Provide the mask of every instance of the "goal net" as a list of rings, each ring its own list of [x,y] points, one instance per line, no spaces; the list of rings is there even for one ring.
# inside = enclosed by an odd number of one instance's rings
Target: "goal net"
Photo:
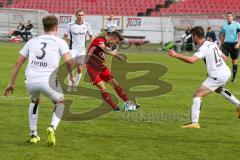
[[[193,15],[195,14],[186,15],[180,14],[182,15],[172,15],[170,16],[174,27],[175,32],[174,34],[175,40],[179,39],[179,38],[186,30],[188,26],[194,27],[197,26],[201,26],[203,27],[206,32],[209,25],[215,33],[216,32],[217,35],[221,30],[221,27],[223,24],[225,20],[225,19],[224,15],[220,14],[216,15],[212,14],[203,14]]]
[[[46,11],[41,10],[37,10],[21,9],[1,8],[0,11],[0,34],[1,36],[9,34],[15,30],[16,30],[17,27],[20,21],[21,22],[25,24],[23,25],[27,25],[27,22],[30,20],[34,27],[33,31],[32,29],[32,34],[34,35],[38,35],[42,33],[42,21],[41,21],[44,16],[48,14]]]

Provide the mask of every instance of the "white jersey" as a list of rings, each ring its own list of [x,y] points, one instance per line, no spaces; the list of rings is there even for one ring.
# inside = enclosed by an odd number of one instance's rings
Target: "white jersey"
[[[113,21],[108,21],[106,25],[107,32],[111,33],[112,32],[116,30],[117,26],[117,21],[111,20]]]
[[[201,45],[199,49],[194,55],[198,57],[200,59],[204,59],[204,61],[205,61],[208,73],[208,76],[212,78],[220,78],[230,74],[231,76],[231,71],[224,61],[221,55],[222,53],[216,43],[208,41],[204,41],[202,45]]]
[[[82,56],[82,54],[86,54],[86,39],[87,35],[92,35],[92,32],[90,24],[84,21],[83,24],[80,25],[75,22],[73,22],[69,23],[66,29],[65,34],[69,35],[70,37],[70,41],[69,48],[75,50],[77,50]]]
[[[29,58],[28,64],[25,71],[26,78],[27,82],[48,82],[49,78],[52,74],[56,76],[57,70],[59,66],[60,60],[62,55],[66,53],[69,53],[69,48],[67,44],[64,40],[57,37],[58,36],[50,35],[43,35],[34,38],[27,42],[20,52],[21,55]]]

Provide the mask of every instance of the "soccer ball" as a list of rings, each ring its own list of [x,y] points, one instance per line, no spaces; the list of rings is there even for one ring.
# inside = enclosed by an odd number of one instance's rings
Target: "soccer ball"
[[[125,102],[123,106],[124,111],[135,111],[136,109],[136,104],[131,101],[127,101],[129,102]]]

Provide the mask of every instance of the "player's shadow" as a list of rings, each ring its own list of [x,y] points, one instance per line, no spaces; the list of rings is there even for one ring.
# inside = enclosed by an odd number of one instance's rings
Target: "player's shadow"
[[[158,79],[167,72],[167,68],[159,64],[149,63],[129,63],[120,61],[113,57],[111,67],[112,73],[114,73],[114,77],[118,80],[128,94],[131,100],[135,101],[135,98],[139,98],[144,97],[144,98],[151,97],[156,97],[167,93],[171,91],[173,87],[169,83]],[[112,110],[105,101],[103,101],[100,95],[99,90],[85,87],[77,87],[77,92],[71,93],[65,92],[68,86],[63,82],[67,77],[68,73],[67,69],[66,64],[62,64],[50,77],[49,83],[52,88],[60,93],[62,90],[58,90],[57,83],[59,81],[64,93],[64,94],[68,94],[80,96],[84,96],[94,98],[102,101],[100,105],[93,109],[89,111],[83,113],[79,113],[75,114],[70,111],[70,108],[74,101],[69,100],[65,100],[65,109],[64,114],[62,119],[68,121],[84,121],[94,119],[108,113]],[[144,85],[150,85],[157,86],[157,88],[153,90],[147,91],[133,91],[129,89],[133,88],[137,86],[141,86]],[[142,71],[148,70],[148,73],[142,76],[135,78],[131,79],[127,79],[127,73],[132,72]],[[118,100],[116,96],[112,94],[110,94],[113,100],[118,104]],[[85,74],[84,81],[91,83]]]
[[[75,92],[66,92],[67,87],[68,87],[64,82],[68,75],[68,73],[65,63],[58,68],[58,72],[57,71],[51,75],[51,77],[49,83],[51,87],[57,91],[56,86],[56,72],[58,73],[57,75],[58,82],[60,83],[62,90],[63,93],[72,95],[90,97],[102,101],[102,103],[97,106],[89,111],[86,111],[82,113],[75,113],[71,112],[71,107],[74,101],[70,100],[65,100],[65,107],[64,114],[62,118],[62,120],[69,121],[85,121],[94,119],[99,117],[108,113],[112,110],[105,101],[102,100],[99,90],[85,87],[80,87],[79,85],[76,89],[78,90]],[[110,94],[114,102],[118,103],[118,100],[116,96],[112,94]],[[85,73],[84,80],[85,82],[90,83],[91,83]]]

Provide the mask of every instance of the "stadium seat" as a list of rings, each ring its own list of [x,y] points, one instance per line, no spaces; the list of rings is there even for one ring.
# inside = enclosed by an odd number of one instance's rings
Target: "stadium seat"
[[[181,13],[192,14],[197,13],[216,14],[220,14],[228,12],[239,12],[240,8],[240,5],[239,0],[180,0],[180,1],[169,6],[171,7],[167,8],[166,9],[166,10],[161,9],[160,11],[155,11],[159,14],[152,12],[151,16],[158,16],[164,13],[165,14],[176,14]]]
[[[7,8],[17,8],[38,9],[42,9],[47,11],[51,13],[61,13],[72,14],[76,9],[80,8],[84,10],[88,14],[99,14],[106,15],[110,14],[119,15],[125,15],[132,16],[136,15],[140,12],[146,12],[150,8],[154,11],[150,13],[153,16],[158,16],[162,14],[169,14],[188,13],[192,14],[197,13],[204,13],[211,14],[224,13],[228,11],[235,12],[239,12],[240,8],[239,0],[181,0],[176,3],[172,4],[167,8],[162,8],[158,11],[155,11],[156,5],[165,5],[165,0],[139,0],[135,1],[123,0],[85,0],[81,1],[77,0],[40,0],[42,1],[36,0],[13,0],[11,4],[8,4],[8,0],[0,0],[0,3],[3,3],[3,6]],[[54,7],[48,7],[52,5]]]
[[[4,7],[9,8],[27,8],[42,9],[47,11],[51,13],[61,13],[72,14],[78,8],[79,8],[83,9],[86,13],[87,14],[97,14],[110,15],[108,14],[121,15],[136,16],[138,12],[145,12],[149,8],[155,9],[156,5],[163,4],[165,3],[165,0],[139,0],[135,1],[123,0],[85,0],[81,1],[77,0],[40,0],[42,1],[36,0],[13,0],[13,4],[6,4],[8,0],[1,0],[0,2],[3,1],[4,3]],[[53,8],[50,8],[50,3]],[[60,6],[64,6],[64,8],[62,7]]]

